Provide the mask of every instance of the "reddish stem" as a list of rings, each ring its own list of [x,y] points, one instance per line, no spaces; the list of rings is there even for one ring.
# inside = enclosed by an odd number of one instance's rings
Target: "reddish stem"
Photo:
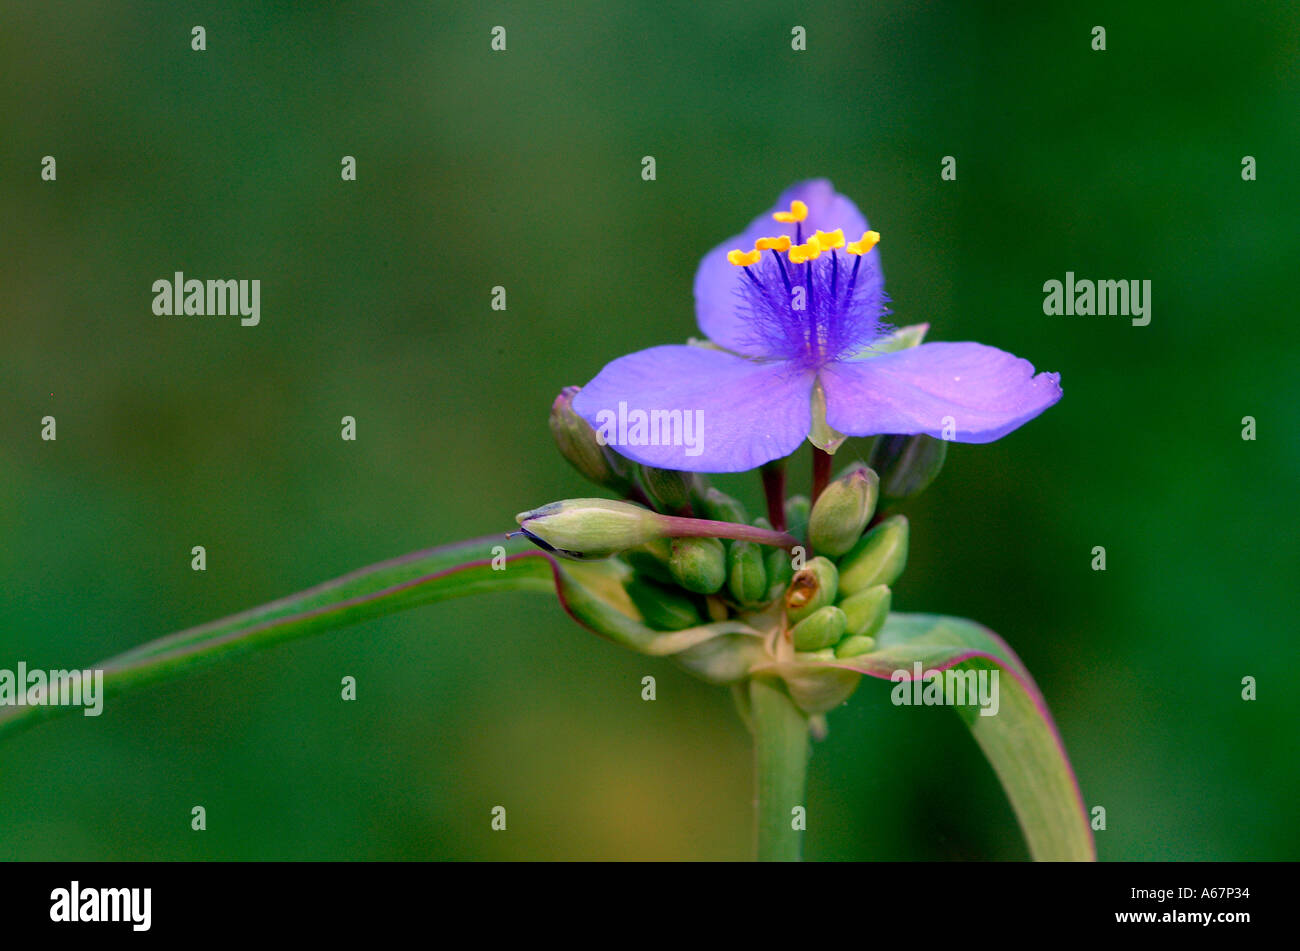
[[[669,537],[712,537],[754,542],[760,544],[789,549],[798,544],[794,537],[784,532],[724,521],[685,518],[672,516],[662,516],[662,523]]]
[[[786,484],[784,459],[764,464],[761,470],[769,521],[774,530],[782,531],[786,530],[785,500]]]
[[[829,483],[832,465],[832,456],[820,449],[813,447],[813,464],[811,502],[815,505],[816,501]]]

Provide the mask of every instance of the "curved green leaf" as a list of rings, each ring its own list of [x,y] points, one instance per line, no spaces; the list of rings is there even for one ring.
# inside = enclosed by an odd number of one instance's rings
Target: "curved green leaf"
[[[104,693],[110,696],[128,688],[167,679],[221,659],[347,625],[414,606],[480,592],[516,590],[555,591],[559,572],[548,556],[523,539],[508,540],[498,535],[420,551],[369,566],[299,593],[141,645],[92,667],[104,671]],[[66,706],[25,705],[0,707],[0,737],[46,718],[81,708]]]
[[[930,671],[996,669],[1009,676],[998,676],[999,707],[995,716],[980,716],[978,706],[956,706],[998,777],[1016,814],[1034,860],[1095,861],[1095,844],[1080,791],[1063,743],[1042,694],[1020,659],[996,633],[974,622],[960,618],[918,614],[892,614],[877,637],[877,650],[849,660],[797,660],[774,664],[768,669],[785,679],[793,697],[806,710],[820,709],[833,698],[843,699],[845,686],[851,691],[855,672],[890,681],[901,670],[912,680],[919,661],[923,676]]]

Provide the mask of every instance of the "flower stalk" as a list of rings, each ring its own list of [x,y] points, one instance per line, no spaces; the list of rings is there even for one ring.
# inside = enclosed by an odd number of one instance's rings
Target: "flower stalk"
[[[809,746],[809,721],[777,683],[760,677],[749,680],[749,712],[754,739],[756,794],[756,856],[759,861],[800,861],[803,823],[797,820],[796,809],[804,810]]]
[[[831,474],[833,459],[832,455],[819,448],[813,447],[813,460],[811,501],[814,505],[829,483]]]
[[[768,463],[761,467],[761,473],[769,522],[776,531],[784,531],[786,527],[785,504],[786,488],[785,459],[780,459]]]
[[[793,547],[799,543],[793,536],[783,531],[724,521],[667,516],[662,516],[665,533],[668,537],[686,538],[707,537],[751,542],[786,549]]]

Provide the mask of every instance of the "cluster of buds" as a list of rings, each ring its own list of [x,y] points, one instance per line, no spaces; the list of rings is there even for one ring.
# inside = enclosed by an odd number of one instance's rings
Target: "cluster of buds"
[[[806,496],[776,497],[781,510],[766,517],[751,518],[740,501],[720,491],[700,475],[645,467],[612,452],[571,406],[577,387],[564,390],[552,405],[550,425],[560,451],[580,473],[623,499],[577,498],[552,503],[517,515],[520,531],[540,547],[564,558],[582,560],[617,558],[627,565],[623,587],[646,626],[667,633],[734,618],[761,619],[776,630],[798,657],[847,659],[871,652],[891,607],[891,587],[904,569],[908,544],[908,523],[904,516],[881,517],[876,510],[881,499],[909,498],[931,481],[942,464],[943,444],[925,437],[882,437],[873,449],[869,464],[855,463],[826,485],[813,504]]]
[[[784,595],[785,636],[798,654],[808,654],[825,659],[847,659],[871,652],[876,647],[875,636],[888,618],[892,597],[891,586],[902,573],[906,562],[908,542],[908,522],[903,515],[895,515],[882,521],[856,540],[837,562],[826,556],[817,555],[795,574]],[[812,511],[815,516],[824,498],[824,494]]]

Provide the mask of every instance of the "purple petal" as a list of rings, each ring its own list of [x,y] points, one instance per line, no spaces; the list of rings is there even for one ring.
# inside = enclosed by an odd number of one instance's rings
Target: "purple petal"
[[[775,222],[771,215],[776,211],[788,211],[793,200],[801,200],[808,206],[808,216],[800,227],[804,241],[817,230],[832,231],[842,227],[847,241],[857,241],[870,226],[851,200],[835,192],[829,180],[819,179],[798,183],[782,193],[775,206],[754,220],[744,232],[723,242],[704,257],[697,271],[694,288],[696,301],[697,322],[702,332],[721,347],[752,356],[770,356],[747,323],[740,293],[741,269],[726,260],[727,252],[734,249],[750,250],[758,237],[788,235],[794,242],[796,235],[796,224]],[[878,250],[872,250],[863,261],[864,274],[873,274],[871,279],[884,285]]]
[[[973,444],[994,441],[1043,412],[1060,398],[1059,373],[1035,373],[1030,362],[990,346],[968,343],[932,343],[859,361],[835,363],[821,370],[827,405],[826,416],[829,426],[847,435],[924,434]]]
[[[596,428],[619,453],[644,464],[690,472],[742,472],[793,452],[810,431],[813,376],[780,363],[759,364],[718,350],[691,346],[660,346],[621,357],[610,363],[573,398],[573,409]],[[636,410],[646,417],[638,430]]]

